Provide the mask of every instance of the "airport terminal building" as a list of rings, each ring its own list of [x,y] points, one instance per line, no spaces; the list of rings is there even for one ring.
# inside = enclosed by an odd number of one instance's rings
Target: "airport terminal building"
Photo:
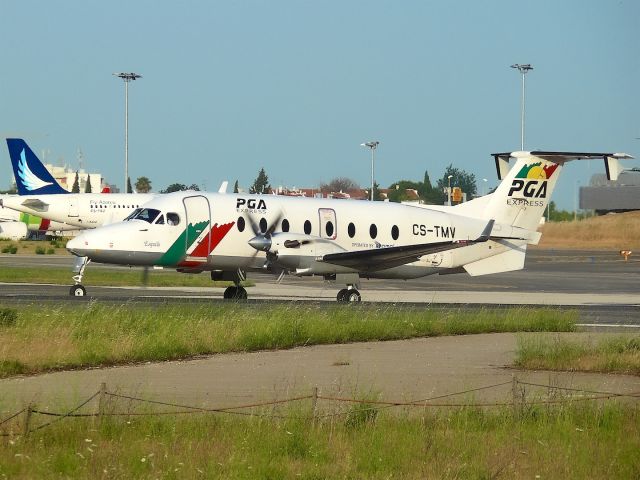
[[[598,214],[604,214],[612,212],[622,212],[640,210],[640,169],[632,169],[621,173],[617,181],[607,181],[605,174],[592,175],[589,186],[580,188],[579,197],[579,205],[580,209],[594,210]]]

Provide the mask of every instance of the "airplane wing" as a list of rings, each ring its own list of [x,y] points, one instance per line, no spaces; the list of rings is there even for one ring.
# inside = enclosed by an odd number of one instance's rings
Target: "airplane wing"
[[[22,202],[22,205],[29,208],[42,211],[47,210],[49,204],[45,202],[40,199],[35,198],[31,198]]]
[[[418,261],[421,256],[459,248],[489,240],[495,220],[490,220],[480,236],[476,240],[462,241],[453,241],[380,248],[356,251],[327,254],[321,258],[324,262],[356,269],[363,272],[383,270]]]

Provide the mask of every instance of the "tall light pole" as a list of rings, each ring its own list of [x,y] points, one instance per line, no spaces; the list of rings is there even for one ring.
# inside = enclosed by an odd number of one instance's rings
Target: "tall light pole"
[[[374,161],[375,151],[378,145],[379,145],[379,141],[369,141],[360,145],[370,148],[371,152],[371,189],[370,200],[373,201],[374,199]]]
[[[125,73],[121,72],[112,74],[124,80],[125,86],[125,170],[124,189],[124,193],[128,193],[128,183],[129,179],[128,170],[128,83],[142,77],[141,75],[134,73]]]
[[[515,64],[510,66],[511,68],[518,69],[522,75],[522,87],[521,110],[521,150],[524,150],[525,126],[525,75],[534,68],[529,64]]]
[[[454,176],[452,175],[448,175],[448,206],[451,206],[451,178]]]

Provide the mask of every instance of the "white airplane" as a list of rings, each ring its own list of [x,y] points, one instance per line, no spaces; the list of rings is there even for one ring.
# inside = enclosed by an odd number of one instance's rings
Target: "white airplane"
[[[115,194],[93,193],[71,193],[62,188],[43,165],[23,139],[6,139],[11,159],[19,195],[4,196],[0,198],[0,205],[21,212],[37,216],[48,220],[67,224],[77,229],[92,228],[123,220],[136,208],[154,198],[155,194]]]
[[[394,203],[256,195],[178,192],[158,197],[136,210],[124,221],[85,232],[68,242],[67,249],[76,255],[96,262],[116,264],[171,267],[186,273],[210,272],[213,280],[232,280],[236,285],[225,289],[224,298],[246,299],[248,294],[240,284],[250,270],[267,270],[277,273],[288,272],[300,276],[318,275],[346,286],[337,293],[337,301],[360,301],[359,284],[361,278],[411,279],[428,275],[466,272],[473,276],[523,269],[527,245],[537,243],[541,235],[536,230],[554,188],[562,166],[570,160],[604,158],[609,178],[616,178],[620,170],[618,159],[633,158],[625,154],[603,153],[519,152],[494,154],[499,178],[503,180],[494,193],[454,206],[433,206],[422,208]],[[71,291],[71,295],[85,295],[87,290],[81,285],[82,269]],[[509,171],[510,158],[517,160]]]
[[[54,222],[37,216],[16,211],[12,209],[6,208],[0,205],[0,238],[7,238],[13,240],[19,240],[27,238],[29,233],[46,233],[55,234],[66,231],[75,231],[79,228],[64,223]],[[0,204],[2,203],[2,199],[7,197],[0,197]]]

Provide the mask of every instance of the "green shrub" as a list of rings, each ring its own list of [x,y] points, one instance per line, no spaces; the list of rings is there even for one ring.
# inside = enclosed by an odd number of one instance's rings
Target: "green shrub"
[[[55,253],[55,249],[53,248],[48,248],[46,252],[46,254],[51,255],[49,254],[53,254]]]
[[[35,254],[40,255],[44,255],[45,253],[45,248],[40,246],[35,248]]]
[[[10,244],[2,248],[1,252],[4,253],[16,254],[18,249],[16,245]]]

